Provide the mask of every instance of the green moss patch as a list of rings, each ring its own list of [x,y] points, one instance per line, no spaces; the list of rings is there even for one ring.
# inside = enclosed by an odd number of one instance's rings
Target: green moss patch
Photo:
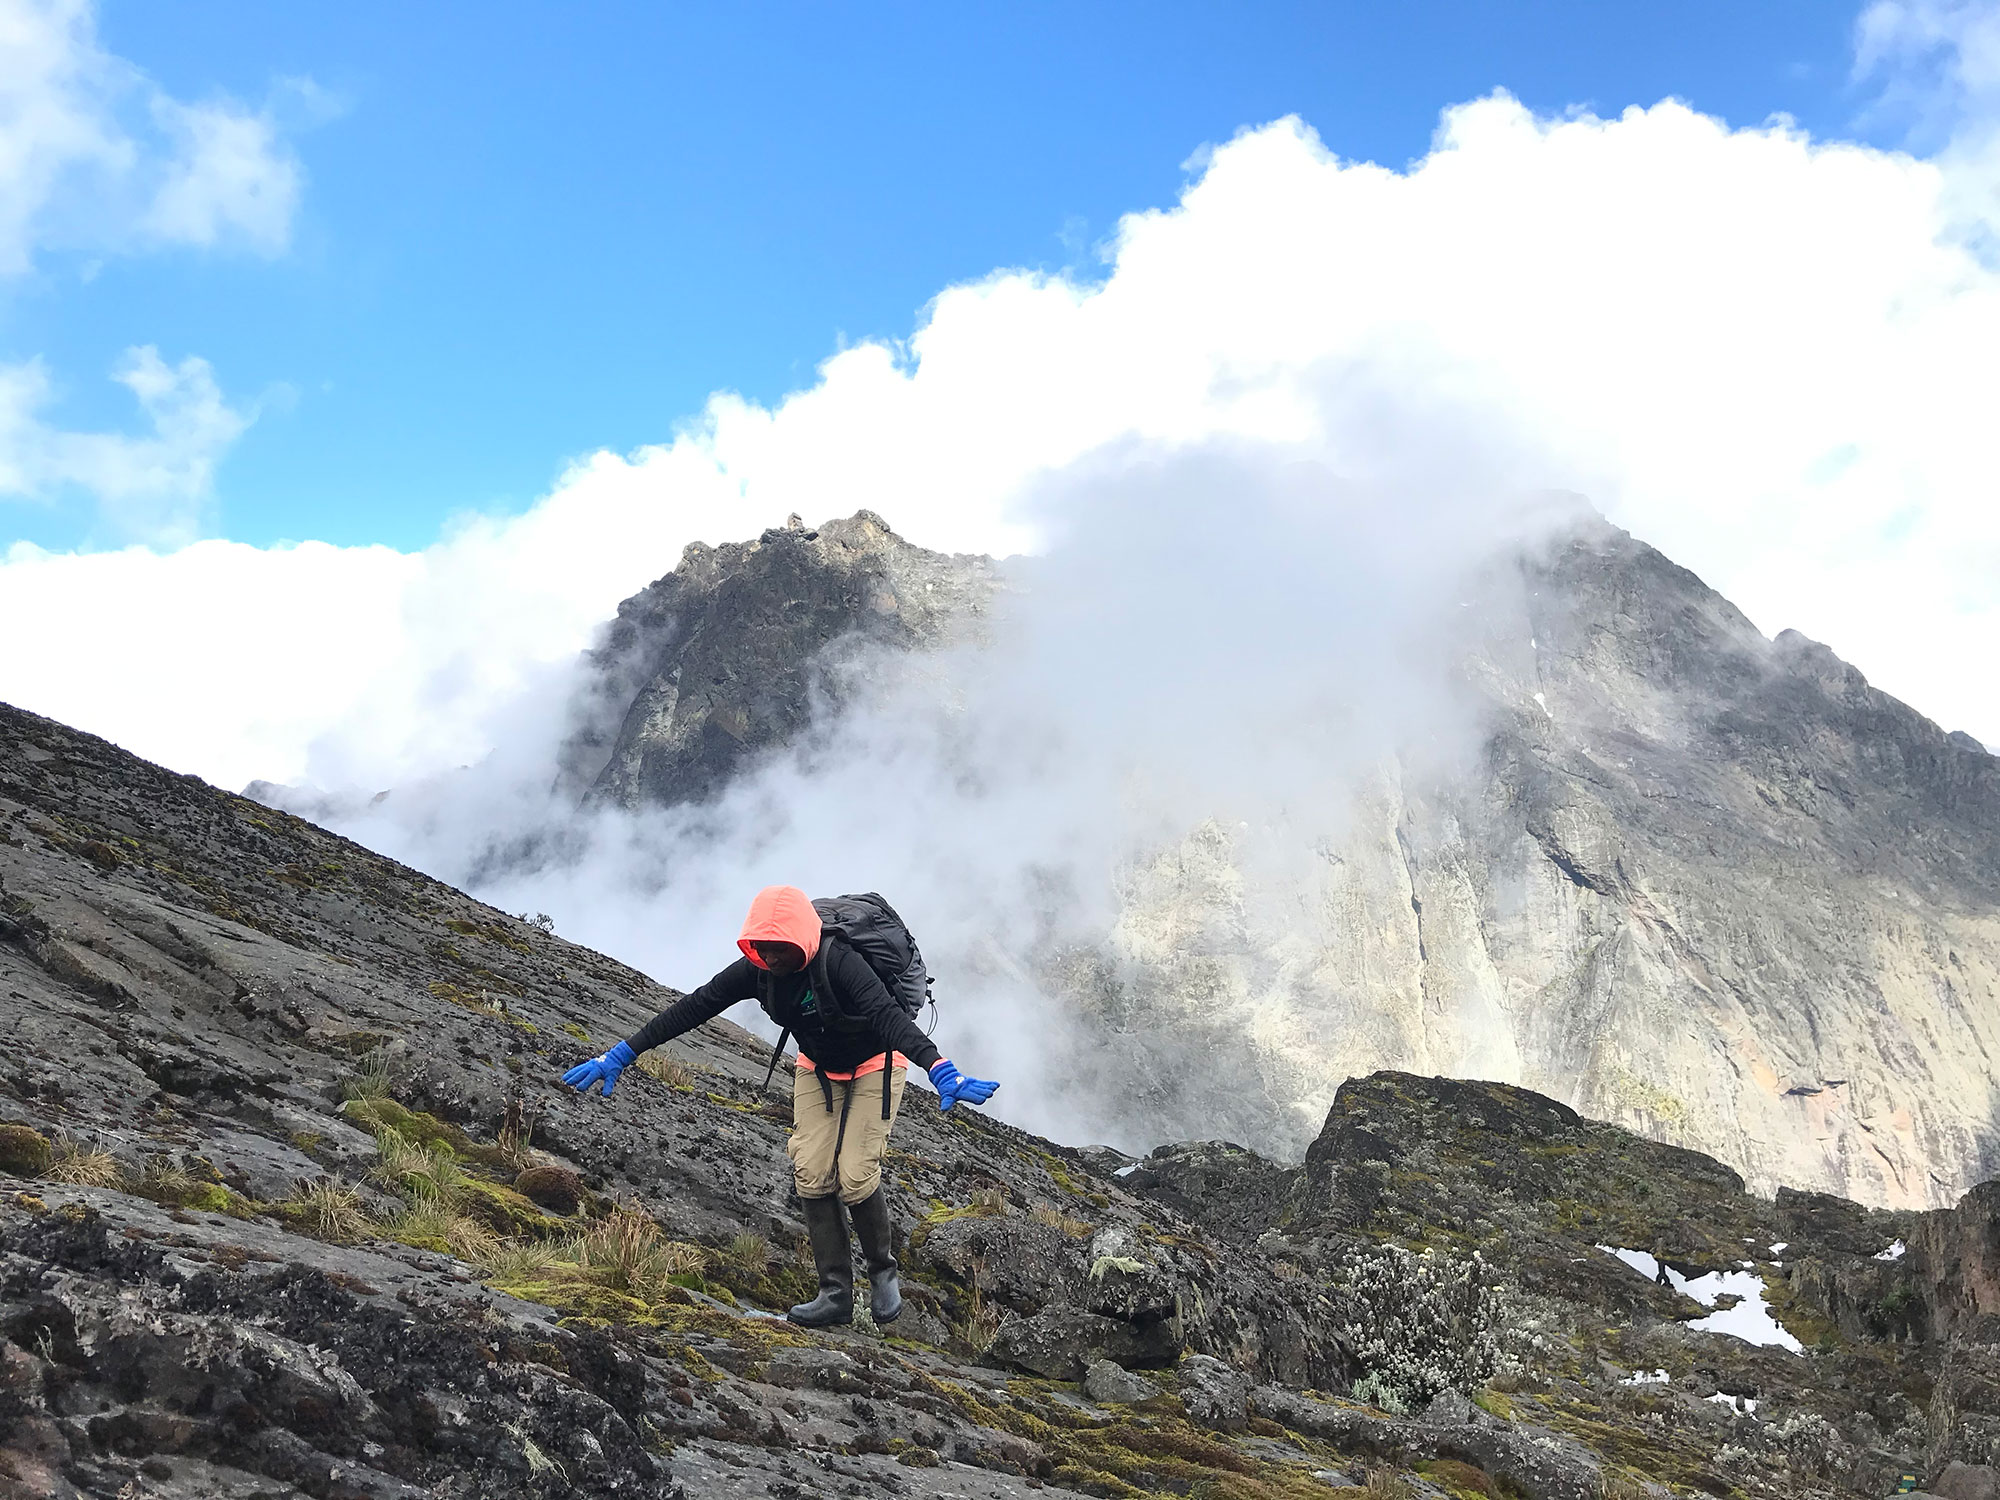
[[[462,1160],[474,1162],[490,1170],[507,1172],[510,1178],[512,1162],[498,1146],[474,1142],[462,1129],[431,1114],[412,1110],[388,1098],[353,1099],[342,1106],[342,1113],[372,1134],[378,1135],[385,1129],[392,1129],[407,1138],[428,1146],[441,1146]]]
[[[21,1177],[33,1177],[46,1170],[52,1158],[52,1146],[48,1138],[29,1126],[18,1124],[0,1125],[0,1172]]]

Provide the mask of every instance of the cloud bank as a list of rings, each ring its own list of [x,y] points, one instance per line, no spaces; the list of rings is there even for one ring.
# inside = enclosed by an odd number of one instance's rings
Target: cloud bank
[[[1617,116],[1542,118],[1498,94],[1445,112],[1430,153],[1403,171],[1338,159],[1296,119],[1249,131],[1199,158],[1179,204],[1125,219],[1096,283],[1011,271],[942,292],[907,343],[858,345],[826,362],[815,384],[770,410],[723,394],[670,443],[579,463],[525,516],[467,521],[422,554],[201,543],[174,553],[60,557],[17,546],[0,571],[0,635],[43,643],[0,664],[0,694],[229,785],[255,778],[381,787],[479,758],[523,685],[579,650],[616,600],[672,566],[686,541],[742,538],[796,510],[813,520],[868,505],[925,546],[1006,553],[1040,545],[1047,522],[1022,506],[1044,477],[1123,442],[1182,449],[1218,440],[1317,445],[1346,476],[1364,482],[1383,457],[1439,441],[1415,413],[1441,407],[1507,466],[1489,491],[1575,490],[1737,600],[1767,631],[1792,626],[1831,644],[1887,689],[1990,743],[2000,743],[2000,538],[1991,414],[2000,404],[2000,275],[1961,232],[1968,187],[1952,163],[1808,137],[1784,122],[1737,129],[1671,101]]]

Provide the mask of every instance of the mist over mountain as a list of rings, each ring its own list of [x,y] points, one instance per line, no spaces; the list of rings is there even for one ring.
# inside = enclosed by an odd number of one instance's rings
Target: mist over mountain
[[[1523,1084],[1644,1134],[1721,1156],[1761,1189],[1786,1181],[1895,1207],[1945,1204],[1994,1171],[2000,1143],[1988,1066],[2000,1024],[2000,760],[1878,691],[1825,648],[1789,632],[1770,640],[1698,578],[1573,502],[1441,538],[1351,525],[1381,498],[1362,497],[1315,530],[1276,475],[1262,504],[1229,514],[1103,506],[1050,556],[999,563],[910,547],[872,514],[689,553],[674,571],[622,605],[580,675],[522,718],[517,742],[460,777],[330,813],[339,828],[518,910],[552,911],[564,931],[685,985],[721,964],[746,894],[767,881],[889,892],[922,938],[959,1048],[1007,1076],[1006,1114],[1046,1133],[1142,1149],[1164,1139],[1225,1137],[1292,1159],[1312,1140],[1342,1080],[1385,1067]]]

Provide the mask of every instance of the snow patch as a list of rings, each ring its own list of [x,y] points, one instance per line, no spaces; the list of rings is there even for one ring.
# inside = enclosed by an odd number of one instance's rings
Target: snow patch
[[[1758,1403],[1757,1398],[1734,1396],[1720,1391],[1705,1398],[1707,1401],[1728,1407],[1738,1415],[1750,1415],[1755,1413]]]
[[[1889,1262],[1900,1260],[1905,1253],[1906,1249],[1904,1242],[1899,1238],[1892,1243],[1888,1248],[1872,1257],[1878,1261]]]
[[[1620,1383],[1627,1386],[1639,1386],[1670,1383],[1669,1373],[1663,1369],[1657,1369],[1651,1372],[1638,1371],[1623,1379]]]
[[[1690,1280],[1668,1265],[1663,1270],[1670,1286],[1705,1307],[1717,1309],[1705,1317],[1685,1325],[1692,1329],[1724,1334],[1754,1345],[1783,1347],[1794,1353],[1803,1353],[1802,1343],[1775,1320],[1765,1303],[1763,1280],[1752,1270],[1714,1271]],[[1646,1252],[1599,1244],[1597,1248],[1620,1259],[1639,1273],[1657,1281],[1662,1268],[1657,1258]],[[1731,1306],[1717,1307],[1725,1296],[1737,1299]]]

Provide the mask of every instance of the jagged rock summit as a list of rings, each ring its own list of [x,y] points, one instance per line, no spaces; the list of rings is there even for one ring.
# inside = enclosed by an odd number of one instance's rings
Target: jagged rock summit
[[[565,750],[566,771],[593,796],[627,807],[699,800],[716,792],[754,751],[783,743],[808,727],[815,693],[838,692],[842,654],[861,644],[922,648],[954,637],[976,621],[994,584],[994,566],[984,558],[935,554],[908,544],[870,511],[809,529],[794,521],[745,544],[690,544],[676,569],[623,603],[592,656],[597,673],[584,723]]]
[[[2000,1282],[1992,1258],[2000,1196],[1984,1186],[1951,1211],[1895,1214],[1816,1194],[1749,1195],[1731,1169],[1510,1086],[1384,1073],[1343,1086],[1303,1165],[1287,1166],[1225,1142],[1166,1145],[1141,1158],[1042,1140],[964,1109],[942,1117],[915,1096],[887,1163],[908,1306],[894,1326],[808,1333],[772,1315],[807,1288],[783,1148],[786,1114],[761,1095],[762,1046],[716,1021],[631,1073],[610,1102],[562,1090],[559,1074],[671,996],[639,974],[299,820],[136,760],[102,741],[0,705],[0,1462],[3,1500],[663,1496],[1180,1496],[1582,1500],[1678,1493],[1881,1496],[1906,1472],[1984,1483],[2000,1450]]]
[[[1827,649],[1789,631],[1769,640],[1727,601],[1653,549],[1593,517],[1494,563],[1466,586],[1460,642],[1463,682],[1479,701],[1485,741],[1472,767],[1443,772],[1403,760],[1357,788],[1346,828],[1299,828],[1299,846],[1325,849],[1313,872],[1282,889],[1260,886],[1232,827],[1191,808],[1186,838],[1136,855],[1117,882],[1122,910],[1093,947],[1019,955],[1102,1043],[1077,1051],[1076,1099],[1107,1098],[1104,1125],[1158,1140],[1196,1121],[1275,1155],[1297,1157],[1315,1136],[1341,1080],[1383,1067],[1520,1083],[1653,1137],[1721,1156],[1763,1191],[1788,1183],[1897,1206],[1944,1205],[2000,1167],[1993,1060],[2000,1055],[2000,759],[1876,689]],[[734,549],[703,549],[624,607],[603,651],[602,690],[622,721],[596,786],[625,803],[701,798],[809,722],[814,680],[832,681],[856,641],[924,648],[985,607],[1002,574],[988,561],[922,553],[866,514]]]

